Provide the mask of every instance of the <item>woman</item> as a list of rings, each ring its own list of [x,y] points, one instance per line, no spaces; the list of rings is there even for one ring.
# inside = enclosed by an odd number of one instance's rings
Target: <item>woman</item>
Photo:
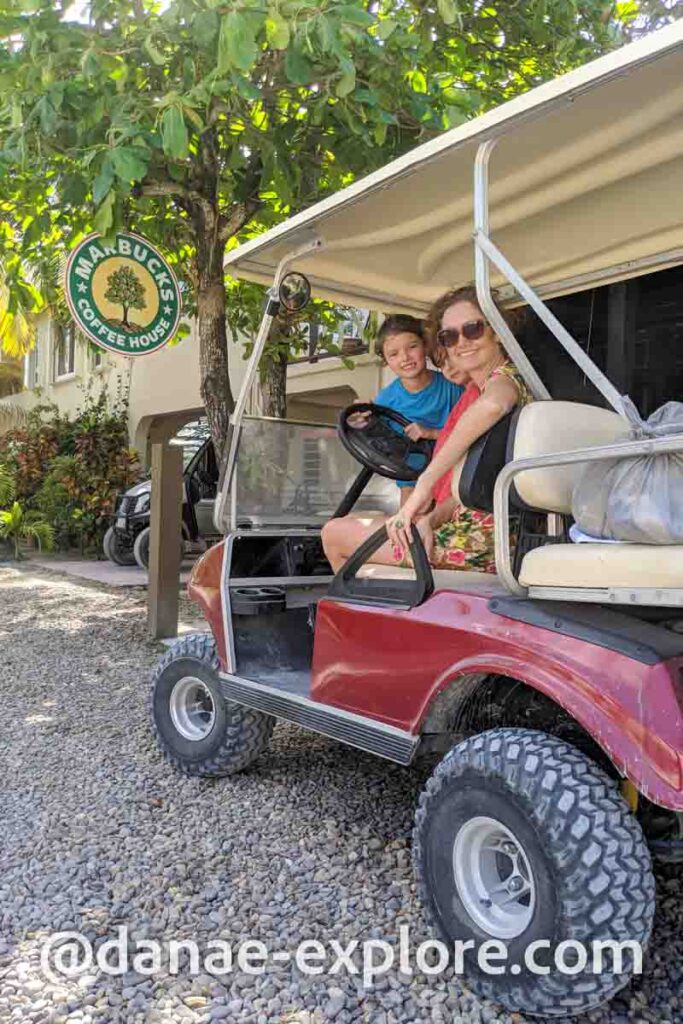
[[[453,469],[475,441],[518,405],[529,401],[530,395],[519,373],[509,361],[494,331],[479,308],[475,288],[468,286],[445,293],[433,306],[429,318],[432,336],[456,372],[468,375],[470,383],[450,415],[441,433],[431,462],[417,480],[413,492],[397,514],[386,520],[361,520],[350,516],[329,521],[322,530],[323,547],[335,572],[365,539],[385,522],[390,540],[372,557],[372,561],[384,564],[400,564],[406,560],[414,523],[419,529],[432,565],[444,568],[472,569],[489,572],[495,572],[493,520],[492,515],[465,508],[451,494]]]

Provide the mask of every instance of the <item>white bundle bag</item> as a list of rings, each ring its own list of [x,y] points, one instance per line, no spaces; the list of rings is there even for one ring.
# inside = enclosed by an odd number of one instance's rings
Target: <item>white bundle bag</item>
[[[681,434],[682,453],[664,453],[598,461],[587,464],[573,492],[572,514],[581,531],[593,537],[626,542],[659,545],[683,544],[683,403],[670,401],[654,412],[647,420],[643,420],[630,399],[624,398],[624,411],[632,427],[621,440],[641,440]]]

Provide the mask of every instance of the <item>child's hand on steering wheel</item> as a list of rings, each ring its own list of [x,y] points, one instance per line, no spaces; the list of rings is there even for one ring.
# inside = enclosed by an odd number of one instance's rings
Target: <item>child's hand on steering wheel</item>
[[[434,440],[439,436],[439,431],[435,429],[426,427],[414,421],[404,428],[404,433],[412,440],[416,442],[420,440]]]

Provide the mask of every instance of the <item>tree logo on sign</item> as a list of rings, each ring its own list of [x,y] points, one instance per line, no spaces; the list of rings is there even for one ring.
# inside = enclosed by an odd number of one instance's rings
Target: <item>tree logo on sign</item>
[[[155,351],[170,341],[176,333],[181,313],[181,296],[178,284],[170,266],[157,249],[140,236],[127,232],[120,232],[111,244],[105,245],[99,235],[93,234],[84,239],[72,252],[66,268],[65,289],[67,303],[76,324],[89,338],[102,347],[128,356],[145,354]]]
[[[129,330],[135,330],[135,325],[130,323],[128,317],[128,309],[144,310],[146,305],[144,295],[144,288],[134,271],[127,266],[123,266],[112,272],[107,278],[108,287],[105,293],[105,298],[112,303],[120,304],[123,309],[123,319],[119,321],[113,320],[108,321],[116,326]]]

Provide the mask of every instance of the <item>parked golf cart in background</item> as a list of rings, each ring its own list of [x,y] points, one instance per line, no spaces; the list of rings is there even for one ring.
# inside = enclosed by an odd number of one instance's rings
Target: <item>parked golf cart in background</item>
[[[683,861],[683,546],[566,542],[573,486],[587,462],[683,450],[683,437],[628,441],[620,391],[593,359],[591,329],[578,344],[539,295],[557,299],[682,266],[683,94],[683,25],[679,24],[586,66],[453,130],[230,253],[230,274],[273,283],[234,416],[227,464],[215,509],[216,528],[226,536],[195,565],[188,591],[205,615],[210,632],[183,638],[159,661],[150,694],[152,724],[162,753],[180,771],[200,777],[228,775],[248,767],[265,749],[278,718],[405,766],[422,754],[441,758],[420,797],[413,836],[413,858],[420,896],[442,940],[464,943],[464,980],[472,990],[513,1010],[547,1017],[583,1013],[607,1001],[627,983],[650,936],[656,904],[652,856]],[[410,449],[402,436],[382,429],[377,408],[354,471],[342,439],[327,428],[245,417],[247,394],[278,305],[305,301],[307,288],[325,298],[387,311],[423,313],[435,296],[469,277],[473,207],[477,291],[481,307],[537,400],[502,421],[469,449],[459,476],[459,497],[467,506],[495,512],[497,575],[431,569],[417,530],[411,548],[413,569],[371,563],[386,534],[377,530],[333,577],[320,543],[320,527],[329,516],[395,509],[396,495],[382,489]],[[548,393],[543,373],[501,317],[490,296],[491,263],[511,300],[528,304],[546,333],[541,356],[573,360],[583,380],[582,398]],[[317,486],[306,497],[304,449],[315,454]],[[505,948],[491,971],[478,955],[487,939]],[[627,357],[625,318],[609,344]],[[511,556],[511,519],[522,525],[518,558]]]
[[[200,420],[181,429],[171,443],[182,447],[184,463],[183,482],[182,533],[181,543],[184,554],[200,553],[219,538],[213,523],[213,508],[217,490],[218,472],[214,449],[205,420]],[[144,480],[117,497],[112,522],[103,539],[103,550],[106,557],[117,565],[135,565],[147,570],[149,562],[151,480]]]

